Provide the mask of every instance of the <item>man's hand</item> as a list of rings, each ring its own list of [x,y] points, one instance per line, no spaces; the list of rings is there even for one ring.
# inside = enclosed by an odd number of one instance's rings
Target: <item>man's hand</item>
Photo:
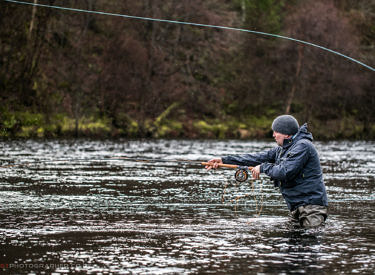
[[[260,173],[260,165],[253,167],[251,171],[252,173],[252,177],[255,179],[259,179]]]
[[[208,170],[207,171],[213,168],[216,169],[218,168],[218,165],[223,163],[221,158],[217,159],[213,159],[208,161],[210,163],[212,163],[212,165],[207,165],[204,167]]]

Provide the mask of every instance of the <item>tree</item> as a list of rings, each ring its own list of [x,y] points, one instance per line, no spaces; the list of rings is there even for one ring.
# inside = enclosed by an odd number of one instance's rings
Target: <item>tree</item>
[[[288,113],[292,110],[292,102],[303,106],[304,120],[309,120],[313,112],[318,116],[328,118],[334,118],[348,108],[351,96],[356,95],[360,92],[357,85],[358,67],[354,64],[343,58],[315,48],[290,42],[284,42],[279,57],[281,62],[286,65],[282,69],[284,78],[288,80],[286,98],[287,98],[285,109]],[[335,6],[333,1],[304,1],[295,7],[285,21],[285,28],[288,36],[317,44],[354,57],[359,51],[359,39],[350,23]]]

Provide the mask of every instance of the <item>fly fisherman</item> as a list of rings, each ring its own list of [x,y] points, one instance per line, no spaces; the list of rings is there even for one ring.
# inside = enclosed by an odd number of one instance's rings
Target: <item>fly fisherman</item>
[[[216,168],[221,164],[234,164],[242,166],[253,166],[252,175],[254,179],[258,179],[261,172],[264,173],[272,178],[276,187],[279,187],[284,198],[291,213],[292,220],[299,223],[301,227],[313,227],[322,225],[327,217],[327,196],[318,154],[312,142],[313,138],[311,133],[308,131],[306,122],[301,128],[294,116],[288,115],[280,115],[272,123],[273,136],[278,146],[270,150],[260,153],[241,155],[232,155],[210,160],[213,165],[207,165],[206,169]]]

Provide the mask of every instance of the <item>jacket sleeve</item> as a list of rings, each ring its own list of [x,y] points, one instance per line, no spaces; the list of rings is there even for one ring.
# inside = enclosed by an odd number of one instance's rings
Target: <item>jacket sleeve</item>
[[[276,157],[277,153],[277,147],[273,148],[273,149],[259,153],[254,154],[238,155],[233,155],[227,156],[222,158],[223,163],[228,164],[234,164],[242,166],[255,166],[265,162],[271,163],[275,162]]]
[[[310,153],[310,148],[307,144],[302,142],[297,144],[291,151],[286,154],[286,156],[282,157],[280,163],[276,165],[275,164],[266,162],[261,165],[260,170],[262,172],[274,179],[282,181],[287,182],[292,179],[293,179],[301,173],[309,157]]]

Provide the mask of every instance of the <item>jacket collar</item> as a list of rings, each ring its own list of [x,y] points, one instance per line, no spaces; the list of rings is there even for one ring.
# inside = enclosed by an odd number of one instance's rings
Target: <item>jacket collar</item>
[[[308,123],[304,123],[299,129],[297,133],[293,136],[287,139],[284,139],[284,140],[282,148],[285,149],[289,148],[293,144],[297,141],[301,139],[308,139],[312,141],[313,139],[312,135],[309,131],[308,133],[307,124]]]
[[[287,139],[284,139],[282,147],[283,149],[287,149],[288,148],[294,143],[295,139],[295,135]]]

